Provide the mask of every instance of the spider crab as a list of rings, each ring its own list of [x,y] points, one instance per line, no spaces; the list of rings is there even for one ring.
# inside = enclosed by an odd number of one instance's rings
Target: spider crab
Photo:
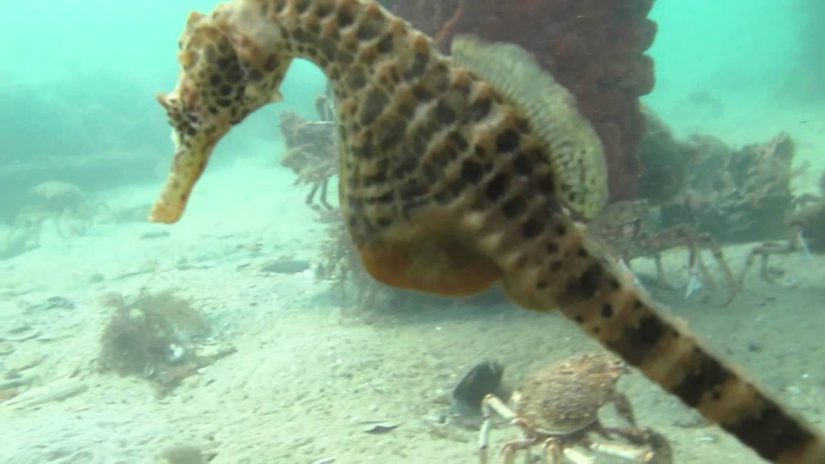
[[[784,241],[767,241],[760,244],[751,250],[747,257],[745,265],[739,278],[740,286],[744,284],[745,277],[758,257],[760,261],[760,277],[767,282],[776,283],[768,264],[770,256],[776,254],[787,254],[801,251],[808,255],[825,252],[825,171],[820,182],[823,196],[807,195],[800,197],[797,201],[798,208],[787,216],[786,223],[789,230],[789,238]]]
[[[622,263],[629,266],[632,259],[645,256],[653,257],[656,266],[658,286],[669,287],[661,259],[661,252],[680,246],[685,246],[688,250],[688,264],[690,279],[685,292],[686,299],[700,286],[701,281],[715,287],[715,282],[702,258],[701,251],[705,249],[709,250],[723,274],[730,292],[726,304],[734,299],[738,285],[717,241],[709,234],[701,231],[689,224],[682,223],[659,229],[655,226],[658,209],[645,200],[641,200],[619,201],[609,204],[587,227],[592,236],[611,250]]]
[[[335,208],[328,202],[328,188],[329,180],[338,173],[337,133],[332,105],[328,97],[321,95],[316,100],[316,111],[320,120],[316,121],[305,120],[296,113],[289,112],[282,115],[280,125],[288,150],[281,161],[282,165],[289,168],[298,175],[295,184],[310,184],[311,188],[304,201],[307,205],[320,212],[329,212]],[[316,204],[316,197],[320,204]]]
[[[23,231],[29,236],[36,246],[40,244],[40,239],[44,224],[48,221],[52,221],[59,236],[64,238],[68,237],[85,235],[97,215],[110,210],[105,203],[92,199],[85,191],[75,184],[58,181],[48,181],[36,185],[29,190],[13,221],[13,228]]]
[[[484,418],[480,434],[480,463],[486,464],[492,415],[496,414],[522,430],[525,437],[506,443],[502,451],[504,464],[512,464],[518,451],[526,450],[525,462],[531,462],[530,448],[542,444],[544,462],[555,464],[570,462],[577,464],[593,464],[594,458],[577,448],[584,448],[593,452],[610,455],[636,462],[663,464],[671,462],[672,455],[669,444],[665,438],[652,430],[638,427],[631,407],[626,397],[616,390],[616,383],[626,368],[620,359],[607,352],[593,352],[559,361],[534,373],[512,397],[513,409],[495,395],[488,395],[481,401]],[[618,414],[630,424],[629,428],[606,427],[599,422],[598,411],[607,403],[612,403]],[[609,440],[591,439],[593,432]],[[617,436],[621,441],[612,438]]]

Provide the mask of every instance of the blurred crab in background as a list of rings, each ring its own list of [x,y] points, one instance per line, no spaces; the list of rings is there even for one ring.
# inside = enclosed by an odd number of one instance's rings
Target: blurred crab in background
[[[288,112],[281,115],[280,128],[285,140],[287,152],[281,161],[282,165],[291,169],[298,176],[294,184],[310,184],[311,188],[304,202],[317,211],[328,212],[335,208],[328,202],[328,188],[329,180],[338,173],[337,133],[331,101],[327,96],[321,95],[316,100],[316,110],[320,121],[310,121],[293,112]],[[317,195],[319,205],[315,202]]]
[[[768,267],[770,255],[802,252],[808,255],[825,252],[825,170],[819,180],[820,195],[805,194],[794,200],[795,209],[787,215],[786,222],[788,230],[788,238],[783,241],[764,241],[751,250],[747,257],[745,265],[739,279],[741,285],[744,281],[748,272],[758,258],[760,259],[760,269],[759,274],[762,279],[775,284],[776,271]]]
[[[85,235],[97,215],[109,209],[104,203],[94,200],[77,185],[59,181],[48,181],[36,185],[27,192],[12,222],[12,228],[27,236],[33,242],[35,246],[39,245],[44,225],[48,222],[52,222],[58,235],[62,238]]]

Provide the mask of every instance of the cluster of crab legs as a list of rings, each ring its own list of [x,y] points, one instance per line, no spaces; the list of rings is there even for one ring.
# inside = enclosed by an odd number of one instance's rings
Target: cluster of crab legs
[[[616,201],[610,204],[591,222],[587,226],[592,237],[610,249],[618,261],[628,268],[633,259],[646,256],[653,258],[657,273],[657,285],[661,287],[669,287],[661,257],[662,252],[680,246],[685,246],[688,250],[688,266],[690,278],[685,291],[685,298],[689,297],[705,283],[712,287],[716,285],[711,273],[703,261],[701,251],[708,248],[723,274],[729,290],[728,303],[734,298],[738,286],[732,270],[725,259],[719,244],[710,234],[703,232],[688,224],[679,224],[656,231],[652,223],[655,210],[646,200]]]
[[[646,200],[622,201],[609,204],[603,212],[588,225],[591,235],[613,251],[613,255],[623,264],[628,266],[633,259],[645,256],[654,259],[657,275],[656,284],[661,287],[669,287],[661,257],[661,252],[684,245],[688,250],[688,266],[690,277],[684,293],[686,299],[705,283],[710,287],[717,287],[713,277],[702,257],[702,251],[706,249],[710,251],[724,278],[729,293],[725,304],[729,304],[744,285],[748,272],[759,259],[759,275],[765,281],[776,283],[776,272],[769,267],[769,258],[774,255],[803,252],[807,257],[825,250],[825,196],[804,195],[794,201],[795,209],[787,215],[788,236],[783,240],[765,241],[754,247],[748,254],[740,274],[735,276],[723,253],[721,245],[709,233],[703,232],[689,224],[679,224],[657,231],[649,224],[653,209]]]
[[[776,279],[774,273],[768,265],[770,256],[777,254],[784,254],[801,252],[808,256],[825,250],[825,196],[804,195],[797,200],[798,208],[788,216],[789,235],[785,241],[766,241],[752,249],[747,258],[744,269],[740,276],[739,285],[743,284],[748,271],[758,258],[760,261],[760,268],[759,275],[763,280],[774,283]]]

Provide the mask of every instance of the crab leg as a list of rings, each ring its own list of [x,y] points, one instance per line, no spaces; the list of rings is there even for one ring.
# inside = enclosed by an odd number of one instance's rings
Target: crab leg
[[[494,413],[498,415],[509,422],[513,422],[517,420],[516,415],[513,410],[508,407],[505,403],[496,396],[487,394],[482,401],[482,406],[483,422],[480,430],[479,439],[479,454],[481,464],[486,464],[488,461],[489,436],[492,416]]]
[[[653,453],[648,449],[627,444],[612,442],[593,442],[589,444],[589,448],[596,452],[638,462],[649,462],[653,457]]]
[[[689,299],[695,292],[699,290],[703,287],[702,282],[699,276],[698,265],[697,267],[696,262],[693,258],[691,261],[693,261],[690,266],[690,277],[687,285],[685,290],[684,299]]]
[[[575,464],[591,464],[595,463],[595,459],[590,457],[579,451],[573,448],[564,448],[563,452],[563,456],[568,460]]]

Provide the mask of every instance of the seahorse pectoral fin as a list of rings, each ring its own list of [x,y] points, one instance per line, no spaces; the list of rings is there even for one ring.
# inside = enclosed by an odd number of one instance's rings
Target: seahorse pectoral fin
[[[401,241],[383,242],[379,244],[363,245],[358,247],[359,253],[367,271],[377,280],[391,286],[447,296],[466,296],[482,292],[493,286],[501,278],[502,270],[489,259],[459,241],[447,237],[411,237]]]

